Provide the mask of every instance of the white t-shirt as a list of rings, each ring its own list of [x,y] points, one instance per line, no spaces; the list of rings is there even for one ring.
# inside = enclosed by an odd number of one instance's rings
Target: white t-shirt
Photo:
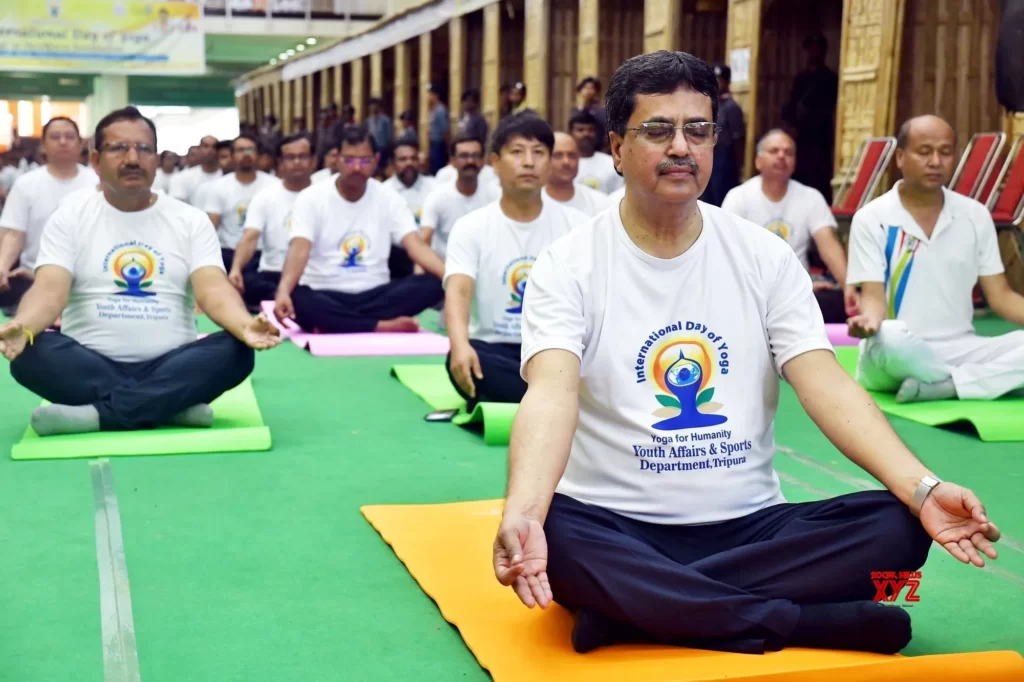
[[[406,202],[418,225],[420,224],[424,205],[427,197],[436,187],[436,182],[434,178],[420,174],[412,186],[407,187],[395,174],[383,183],[398,193]]]
[[[703,231],[688,252],[672,259],[654,258],[637,247],[625,231],[618,211],[608,210],[552,245],[533,265],[523,316],[522,374],[532,356],[549,349],[563,349],[581,357],[580,414],[567,467],[557,492],[641,521],[664,524],[702,524],[741,517],[784,500],[773,465],[775,415],[779,398],[781,369],[790,359],[809,351],[831,348],[809,276],[788,246],[762,228],[713,206],[698,204],[703,217]]]
[[[829,206],[819,191],[794,180],[790,180],[784,198],[779,202],[773,202],[762,192],[762,177],[757,175],[729,191],[721,204],[723,209],[764,227],[787,242],[793,250],[805,268],[809,267],[808,250],[814,234],[820,229],[837,227],[837,223]]]
[[[482,165],[478,174],[478,183],[487,187],[493,191],[501,192],[500,178],[499,178],[491,165]],[[435,174],[434,179],[438,184],[451,183],[455,183],[458,178],[458,171],[450,164],[440,170]]]
[[[584,214],[588,217],[593,217],[609,206],[609,196],[582,184],[574,184],[574,195],[569,201],[561,202],[551,196],[545,187],[544,193],[545,199],[574,209]]]
[[[323,168],[311,174],[311,182],[315,184],[322,182],[326,182],[336,175],[336,172],[330,168]]]
[[[207,184],[216,180],[222,176],[222,172],[219,168],[211,173],[206,173],[201,166],[195,166],[174,175],[170,180],[168,193],[173,197],[202,209],[203,205],[196,194],[199,189]]]
[[[205,213],[160,193],[153,205],[144,211],[124,213],[111,206],[100,192],[85,201],[60,207],[45,225],[37,266],[56,265],[73,273],[70,296],[62,318],[62,332],[83,345],[117,362],[140,362],[150,360],[196,340],[197,329],[194,314],[194,298],[189,277],[203,266],[224,269],[216,234]]]
[[[154,191],[161,190],[167,193],[170,189],[170,184],[173,177],[177,175],[180,172],[176,170],[171,173],[165,173],[162,168],[158,168],[155,173],[154,182],[152,187]]]
[[[379,181],[370,178],[363,196],[356,202],[350,202],[342,197],[334,183],[321,183],[305,189],[297,199],[292,210],[291,238],[304,238],[312,243],[308,262],[299,284],[315,289],[352,293],[361,293],[390,282],[388,262],[392,245],[399,245],[406,236],[417,232],[416,223],[402,198]]]
[[[20,258],[20,265],[31,270],[36,266],[43,229],[47,220],[58,207],[64,197],[80,189],[97,187],[99,181],[98,176],[91,168],[79,165],[77,175],[73,178],[64,180],[56,178],[49,173],[47,166],[41,166],[20,176],[11,189],[0,215],[0,227],[25,233],[25,242]]]
[[[289,222],[294,205],[300,193],[287,190],[281,182],[269,188],[256,195],[248,206],[244,228],[256,230],[261,233],[262,244],[259,271],[281,272],[286,259],[290,238]]]
[[[850,232],[847,282],[852,285],[868,282],[884,282],[888,318],[904,321],[912,333],[925,340],[941,340],[974,333],[972,291],[979,277],[1004,273],[994,222],[988,210],[977,201],[943,188],[945,202],[930,239],[903,206],[898,191],[901,181],[893,189],[861,208],[853,217]]]
[[[579,159],[578,172],[575,183],[584,185],[606,194],[610,194],[624,185],[624,179],[616,172],[611,155],[601,152],[595,152],[593,156],[586,158],[581,156]]]
[[[235,249],[241,239],[246,218],[246,212],[252,199],[262,191],[280,184],[280,180],[258,170],[252,183],[244,184],[237,179],[236,173],[232,173],[221,178],[210,184],[201,207],[209,214],[220,215],[220,224],[217,228],[218,237],[222,248]]]
[[[552,201],[545,201],[540,215],[530,223],[517,222],[507,217],[497,201],[459,218],[450,233],[443,285],[453,275],[466,275],[475,281],[474,297],[469,324],[469,338],[490,343],[521,343],[521,323],[523,303],[530,271],[537,258],[549,245],[576,227],[589,223],[589,217],[575,210]]]
[[[496,191],[478,181],[476,192],[468,197],[459,191],[454,183],[439,184],[434,191],[428,195],[423,207],[420,223],[424,228],[432,228],[431,247],[442,259],[446,258],[449,235],[456,221],[463,216],[501,198],[501,191]]]

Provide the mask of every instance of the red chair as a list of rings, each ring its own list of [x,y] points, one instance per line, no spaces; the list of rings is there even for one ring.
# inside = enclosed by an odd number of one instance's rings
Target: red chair
[[[1024,145],[1024,135],[1018,135],[1014,141],[999,174],[994,183],[986,204],[992,214],[994,222],[998,225],[1011,225],[1019,223],[1024,212],[1024,153],[1020,153]]]
[[[838,218],[849,218],[873,197],[883,174],[891,160],[896,148],[896,140],[893,136],[892,137],[868,138],[861,144],[852,162],[849,170],[845,173],[843,182],[835,196],[832,208],[833,214]]]
[[[967,197],[976,198],[994,173],[997,161],[1006,141],[1006,133],[979,133],[974,135],[969,142],[962,156],[949,186],[954,191]]]

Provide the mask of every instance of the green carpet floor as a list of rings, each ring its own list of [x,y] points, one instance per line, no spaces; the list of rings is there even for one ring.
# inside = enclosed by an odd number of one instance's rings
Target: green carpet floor
[[[114,459],[111,464],[120,506],[143,682],[263,682],[488,680],[460,639],[357,510],[362,504],[447,502],[502,496],[505,477],[505,449],[484,446],[479,436],[451,425],[424,422],[425,405],[387,374],[395,358],[316,358],[288,343],[259,357],[253,383],[266,421],[274,435],[274,450],[263,453]],[[12,462],[8,456],[38,400],[16,385],[3,366],[0,375],[0,577],[0,680],[13,682],[102,681],[103,675],[92,498],[86,461]],[[920,603],[913,607],[916,637],[907,654],[1009,649],[1024,652],[1019,620],[1024,610],[1024,510],[1019,493],[1024,477],[1024,444],[986,444],[971,436],[894,419],[897,430],[926,462],[944,476],[976,489],[1006,536],[999,561],[986,570],[964,567],[936,548],[923,571]],[[878,486],[871,478],[838,454],[803,413],[793,392],[784,386],[777,425],[778,465],[787,497],[795,502]],[[981,320],[982,334],[1006,331],[1005,322]],[[806,577],[828,582],[828,575]]]

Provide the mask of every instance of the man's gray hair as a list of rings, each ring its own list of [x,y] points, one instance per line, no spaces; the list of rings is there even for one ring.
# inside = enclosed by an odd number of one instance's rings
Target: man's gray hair
[[[765,133],[758,141],[756,147],[756,153],[759,154],[763,153],[764,149],[764,143],[768,138],[778,134],[786,135],[793,143],[794,151],[796,146],[795,140],[784,130],[780,128],[774,128]]]

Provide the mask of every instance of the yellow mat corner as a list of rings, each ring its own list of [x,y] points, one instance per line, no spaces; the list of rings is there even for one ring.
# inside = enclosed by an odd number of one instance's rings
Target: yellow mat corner
[[[1014,651],[905,657],[846,652],[794,649],[758,656],[656,646],[618,646],[579,656],[570,647],[571,616],[559,607],[531,610],[522,605],[511,590],[496,583],[491,567],[491,548],[500,517],[503,499],[444,504],[364,506],[360,511],[390,546],[426,594],[436,602],[444,618],[458,628],[468,648],[496,682],[531,682],[569,679],[602,682],[641,680],[648,682],[707,682],[726,679],[747,682],[930,682],[977,679],[989,682],[1024,681],[1024,658]]]

